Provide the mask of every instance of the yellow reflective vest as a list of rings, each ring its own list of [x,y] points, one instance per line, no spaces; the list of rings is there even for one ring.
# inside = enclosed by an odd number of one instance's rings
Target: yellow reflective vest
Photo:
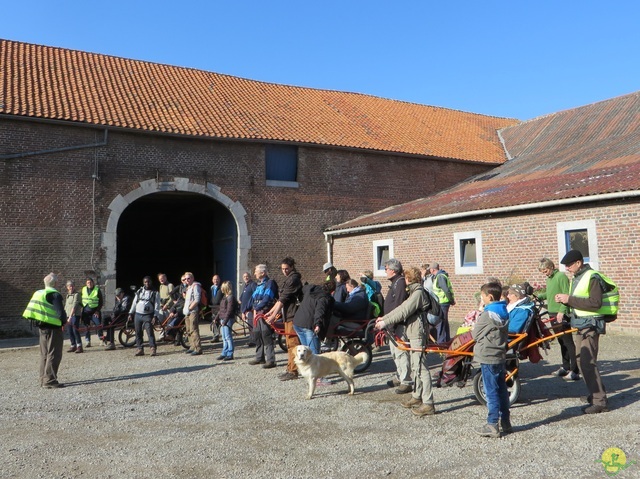
[[[453,298],[454,293],[452,287],[449,277],[445,274],[441,273],[436,273],[438,274],[434,275],[432,289],[433,293],[437,296],[440,304],[448,304],[449,300],[446,295],[444,290],[439,287],[438,282],[438,277],[443,276],[446,280],[447,286]]]
[[[44,288],[46,289],[36,291],[32,297],[28,305],[23,314],[24,318],[33,320],[53,325],[54,326],[62,326],[62,323],[56,311],[51,303],[47,302],[46,295],[53,292],[59,292],[53,288]]]
[[[602,306],[596,311],[589,311],[573,308],[574,318],[597,319],[601,319],[606,316],[613,317],[617,316],[619,301],[619,292],[618,288],[614,282],[603,274],[592,269],[587,269],[580,277],[572,279],[570,287],[571,296],[582,298],[588,298],[590,293],[590,284],[591,278],[595,275],[601,278],[611,289],[603,293],[602,298]],[[581,325],[584,321],[575,321],[575,326],[581,329]]]
[[[85,285],[82,289],[82,306],[85,307],[87,306],[92,309],[96,309],[99,304],[99,288],[96,284],[90,293]]]

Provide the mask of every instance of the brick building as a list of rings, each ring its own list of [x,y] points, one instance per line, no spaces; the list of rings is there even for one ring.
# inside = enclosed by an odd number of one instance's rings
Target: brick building
[[[0,331],[25,327],[20,316],[32,292],[42,287],[42,278],[51,270],[82,284],[87,274],[96,277],[109,304],[116,286],[140,285],[142,276],[164,271],[174,283],[188,269],[207,287],[214,272],[238,285],[242,273],[258,263],[267,263],[278,281],[279,259],[290,254],[296,259],[304,280],[318,280],[328,251],[322,233],[329,226],[452,186],[469,177],[486,173],[506,160],[497,129],[515,125],[517,121],[355,94],[264,83],[209,72],[0,39],[0,295],[4,301],[0,316]]]
[[[579,248],[594,268],[602,270],[620,286],[621,308],[617,321],[609,325],[610,330],[640,333],[640,296],[636,293],[640,279],[640,92],[628,95],[539,118],[500,130],[509,160],[488,174],[483,173],[449,189],[425,198],[402,204],[328,228],[325,232],[335,265],[350,271],[374,269],[384,285],[383,260],[388,257],[398,258],[403,264],[416,266],[436,260],[449,273],[456,295],[457,305],[452,308],[449,316],[457,321],[476,306],[474,294],[490,275],[505,281],[525,281],[544,285],[545,277],[537,271],[538,259],[548,257],[557,264],[568,249]]]

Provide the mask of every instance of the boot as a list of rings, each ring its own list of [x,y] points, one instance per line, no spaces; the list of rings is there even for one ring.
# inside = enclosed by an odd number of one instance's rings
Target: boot
[[[134,356],[142,356],[144,355],[144,351],[141,347],[140,349],[138,349]]]
[[[150,356],[157,356],[156,347],[152,347],[150,350],[151,350]]]
[[[418,417],[422,417],[428,415],[434,415],[435,413],[435,407],[431,404],[422,404],[421,406],[411,409],[412,413]]]

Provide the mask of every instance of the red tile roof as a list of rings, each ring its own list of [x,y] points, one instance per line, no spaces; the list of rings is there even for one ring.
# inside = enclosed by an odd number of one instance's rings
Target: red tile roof
[[[517,120],[499,118],[380,98],[367,95],[266,83],[203,71],[84,52],[4,40],[0,40],[0,114],[78,122],[100,126],[109,126],[163,133],[214,138],[251,139],[334,146],[449,158],[498,164],[505,161],[505,154],[497,133],[498,129],[517,124]]]
[[[435,195],[385,209],[332,227],[329,231],[368,227],[393,223],[429,221],[453,215],[472,215],[486,210],[519,207],[542,202],[573,199],[605,194],[640,190],[640,91],[628,95],[535,119],[501,131],[510,160],[486,174],[480,175]]]

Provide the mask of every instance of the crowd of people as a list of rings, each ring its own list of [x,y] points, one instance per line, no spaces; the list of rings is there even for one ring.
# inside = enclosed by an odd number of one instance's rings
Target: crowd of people
[[[447,344],[452,340],[449,322],[449,309],[456,304],[453,286],[446,271],[437,263],[406,268],[394,257],[383,263],[388,282],[386,295],[382,297],[382,284],[374,279],[372,271],[364,271],[355,278],[328,262],[322,267],[326,279],[319,284],[304,283],[293,258],[286,257],[279,264],[284,279],[280,285],[270,277],[266,264],[256,265],[252,279],[250,272],[243,273],[243,286],[239,296],[235,297],[232,283],[214,275],[208,293],[190,271],[183,274],[178,286],[169,283],[165,274],[159,274],[157,290],[150,276],[143,277],[143,286],[130,296],[121,287],[115,290],[116,301],[112,314],[102,317],[104,298],[93,278],[87,278],[80,292],[76,291],[74,281],[66,281],[66,299],[56,289],[58,278],[53,272],[44,278],[45,289],[35,292],[23,316],[36,321],[40,329],[40,379],[42,387],[57,388],[65,386],[56,379],[63,348],[63,327],[67,324],[71,346],[68,352],[81,353],[91,345],[91,332],[94,328],[107,350],[115,350],[113,322],[124,315],[134,324],[136,335],[136,356],[144,356],[143,332],[147,335],[151,357],[158,353],[153,324],[158,321],[166,324],[163,340],[174,341],[173,328],[184,321],[190,346],[186,353],[193,356],[203,354],[199,325],[202,307],[211,306],[213,341],[222,340],[222,351],[216,360],[229,361],[234,359],[233,324],[238,319],[246,323],[250,331],[249,347],[255,348],[255,356],[249,363],[267,369],[276,368],[272,322],[283,321],[289,356],[285,369],[278,377],[283,381],[297,379],[298,373],[294,358],[296,346],[301,344],[309,347],[314,355],[336,347],[336,328],[342,321],[375,319],[375,330],[385,330],[410,345],[410,352],[389,343],[396,374],[387,383],[398,394],[412,394],[400,404],[419,417],[433,415],[436,411],[431,378],[424,349],[430,335],[438,344]],[[548,258],[541,259],[538,269],[548,278],[544,297],[556,332],[576,328],[578,333],[560,337],[562,365],[554,374],[569,380],[579,380],[581,373],[589,390],[587,414],[608,411],[607,397],[596,363],[599,335],[606,333],[604,317],[618,310],[607,294],[615,285],[604,275],[591,269],[578,250],[570,250],[561,261],[574,278],[571,282]],[[465,318],[464,331],[470,331],[475,342],[474,357],[480,365],[488,409],[487,423],[477,431],[481,436],[497,437],[512,431],[505,374],[508,334],[522,332],[535,313],[527,284],[502,285],[498,278],[490,278],[480,288],[480,309]],[[439,318],[434,327],[424,319],[432,301],[438,303]],[[80,333],[82,324],[86,327],[84,343]]]

